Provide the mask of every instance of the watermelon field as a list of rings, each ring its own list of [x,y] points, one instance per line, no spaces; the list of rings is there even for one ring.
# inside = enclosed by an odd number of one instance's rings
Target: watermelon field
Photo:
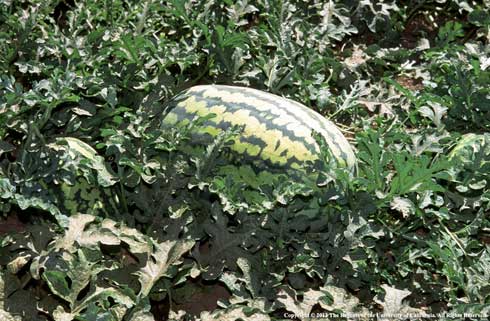
[[[490,320],[490,1],[420,0],[206,0],[0,0],[0,321],[126,321],[411,320]]]

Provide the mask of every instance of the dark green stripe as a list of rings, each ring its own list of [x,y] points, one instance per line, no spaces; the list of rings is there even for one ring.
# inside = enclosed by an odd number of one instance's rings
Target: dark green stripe
[[[245,137],[240,135],[239,140],[242,142],[247,142],[258,146],[261,148],[259,153],[257,156],[251,155],[246,152],[242,153],[232,152],[226,154],[233,161],[238,164],[244,164],[253,163],[256,168],[266,169],[275,173],[284,172],[284,169],[290,167],[294,163],[300,164],[303,162],[294,156],[293,156],[286,159],[286,163],[281,165],[273,163],[269,159],[265,159],[260,156],[266,145],[259,137],[253,136]],[[204,133],[193,133],[191,136],[191,140],[188,144],[194,148],[198,147],[201,152],[204,152],[204,147],[209,144],[215,139],[210,134]]]
[[[311,128],[311,126],[308,122],[303,119],[298,118],[295,114],[291,113],[288,109],[281,105],[277,100],[277,98],[286,99],[276,95],[276,97],[272,94],[265,92],[260,92],[263,94],[268,94],[274,97],[272,98],[262,97],[254,93],[255,90],[250,90],[250,87],[245,93],[244,88],[238,87],[233,87],[216,85],[216,88],[234,94],[243,94],[250,98],[252,104],[254,99],[263,101],[269,104],[276,106],[278,110],[292,117],[298,121],[302,125],[308,128]],[[253,107],[253,105],[249,106]]]
[[[272,163],[269,159],[264,159],[260,157],[264,149],[268,145],[259,138],[260,137],[254,136],[240,136],[240,141],[245,143],[249,143],[260,147],[260,151],[258,155],[254,156],[247,153],[246,152],[247,160],[264,162],[266,165],[266,167],[273,167],[279,169],[286,167],[290,167],[294,163],[302,163],[294,156],[290,157],[286,159],[286,164],[280,165]],[[279,156],[285,156],[288,150],[287,149],[282,152]],[[280,139],[277,143],[276,148],[277,149],[281,143]],[[244,154],[239,154],[242,155]]]

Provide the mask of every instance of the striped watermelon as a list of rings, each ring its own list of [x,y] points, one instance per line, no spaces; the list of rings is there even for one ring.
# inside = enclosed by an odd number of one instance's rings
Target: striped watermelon
[[[333,123],[314,111],[294,101],[254,89],[220,85],[204,85],[193,87],[180,94],[169,103],[166,115],[163,120],[162,124],[165,129],[189,124],[194,117],[204,117],[214,113],[215,116],[209,119],[192,131],[191,140],[193,147],[201,150],[212,142],[219,133],[235,125],[243,126],[243,131],[234,141],[230,148],[232,152],[232,157],[238,165],[250,165],[259,172],[264,171],[294,175],[299,173],[303,170],[305,162],[319,160],[319,147],[311,132],[315,131],[323,136],[333,155],[340,165],[353,170],[356,163],[355,155],[349,143],[339,130]]]
[[[72,180],[71,184],[64,180],[59,180],[60,191],[52,190],[55,192],[54,199],[61,201],[57,205],[63,214],[68,214],[73,215],[79,213],[87,213],[91,214],[100,213],[117,212],[119,200],[116,194],[105,188],[113,186],[119,179],[109,171],[105,164],[104,159],[88,144],[74,137],[61,137],[56,139],[53,143],[48,144],[48,147],[57,153],[60,158],[58,166],[58,172],[72,173]],[[94,174],[96,176],[89,179]],[[92,181],[95,177],[96,181]]]

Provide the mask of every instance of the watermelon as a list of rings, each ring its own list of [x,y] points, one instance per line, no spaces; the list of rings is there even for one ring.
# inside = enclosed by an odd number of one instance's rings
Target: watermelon
[[[59,137],[52,143],[48,144],[49,148],[58,155],[59,161],[57,173],[67,176],[57,182],[61,190],[54,189],[50,191],[55,192],[54,199],[62,200],[57,205],[63,214],[68,214],[73,215],[79,213],[99,213],[108,214],[109,211],[116,212],[119,201],[116,193],[111,193],[108,187],[112,186],[119,180],[116,176],[110,172],[104,161],[104,158],[98,154],[96,150],[86,143],[74,137]]]
[[[320,156],[320,149],[316,140],[312,135],[315,131],[322,136],[339,165],[353,171],[356,164],[355,154],[349,143],[335,124],[311,109],[297,102],[272,94],[249,88],[220,85],[201,85],[187,89],[169,102],[161,125],[165,130],[178,126],[186,126],[197,117],[206,117],[206,120],[192,130],[189,151],[202,151],[221,133],[234,126],[241,126],[242,130],[229,147],[230,162],[237,166],[250,166],[258,173],[264,172],[288,174],[292,177],[301,176],[305,169],[305,164],[317,161]]]

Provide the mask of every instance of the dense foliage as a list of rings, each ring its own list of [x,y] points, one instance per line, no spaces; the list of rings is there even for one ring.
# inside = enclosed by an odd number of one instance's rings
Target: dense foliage
[[[328,316],[357,313],[360,319],[374,319],[377,314],[426,317],[436,320],[468,313],[475,319],[490,315],[490,140],[490,7],[489,1],[393,1],[215,0],[209,1],[49,0],[0,0],[0,305],[0,320],[271,320]],[[213,83],[248,86],[297,100],[336,122],[355,149],[358,161],[356,174],[336,166],[326,147],[317,187],[291,183],[286,175],[251,187],[247,172],[232,171],[225,177],[213,171],[235,130],[220,135],[201,156],[190,159],[180,152],[189,139],[188,130],[203,120],[197,119],[186,128],[162,131],[159,125],[166,101],[189,86]],[[69,199],[82,184],[93,189]],[[96,156],[72,148],[75,143]]]

